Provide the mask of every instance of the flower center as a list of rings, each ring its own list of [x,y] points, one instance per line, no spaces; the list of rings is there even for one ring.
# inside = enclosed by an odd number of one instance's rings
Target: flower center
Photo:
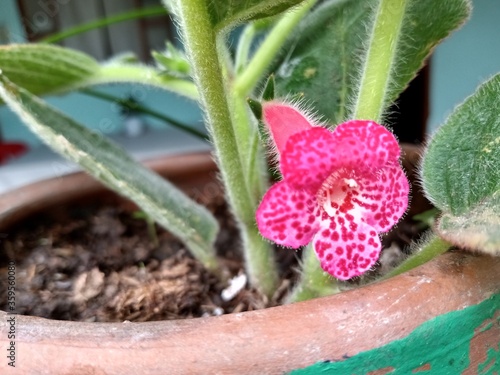
[[[356,208],[352,201],[353,197],[359,194],[359,186],[354,176],[342,176],[343,173],[334,173],[325,181],[318,192],[317,197],[319,203],[328,216],[333,217],[343,213],[345,213]]]

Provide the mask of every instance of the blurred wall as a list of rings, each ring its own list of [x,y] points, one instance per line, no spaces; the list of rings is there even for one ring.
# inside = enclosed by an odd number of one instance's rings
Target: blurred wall
[[[145,86],[125,84],[98,86],[97,90],[123,98],[132,96],[142,104],[152,108],[186,124],[202,129],[203,125],[201,113],[196,103],[190,100],[174,94]],[[79,93],[72,93],[64,96],[51,96],[43,98],[81,123],[102,133],[115,133],[123,130],[123,116],[116,104],[98,99]],[[43,31],[44,26],[58,17],[62,30],[72,25],[88,22],[105,14],[110,15],[119,14],[132,8],[132,0],[118,2],[97,0],[82,1],[78,0],[59,0],[56,7],[49,11],[37,10],[33,11],[34,16],[27,21],[36,30]],[[129,48],[140,55],[139,34],[135,21],[128,21],[112,25],[108,30],[102,29],[94,30],[62,41],[64,46],[83,50],[99,60],[103,60],[109,56],[124,52]],[[0,0],[0,44],[25,42],[26,38],[15,0]],[[0,105],[0,131],[4,138],[10,140],[21,140],[29,143],[33,146],[40,144],[38,138],[28,130],[8,108]],[[148,29],[150,41],[155,49],[162,50],[164,46],[166,31],[161,23]],[[169,128],[165,123],[154,118],[143,116],[147,123],[154,128]],[[145,2],[145,6],[159,4],[157,0]],[[101,41],[107,39],[107,44]],[[38,5],[33,1],[32,6]]]
[[[474,7],[471,19],[459,30],[437,47],[433,56],[431,66],[430,99],[430,114],[428,122],[429,133],[433,133],[457,105],[474,92],[479,84],[496,73],[500,73],[500,0],[473,0]]]

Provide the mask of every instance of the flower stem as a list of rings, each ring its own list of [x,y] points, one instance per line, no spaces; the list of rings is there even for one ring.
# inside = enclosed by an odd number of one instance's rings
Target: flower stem
[[[207,135],[201,131],[198,130],[190,126],[176,120],[160,112],[154,110],[148,107],[136,103],[132,104],[126,99],[125,99],[99,91],[91,89],[84,89],[86,88],[78,90],[87,95],[95,97],[104,100],[117,103],[124,107],[153,117],[163,121],[173,126],[191,134],[196,137],[200,139],[207,140]]]
[[[237,94],[245,96],[255,87],[278,53],[283,44],[290,34],[293,29],[300,21],[303,17],[316,2],[316,0],[306,0],[301,5],[286,13],[274,27],[257,50],[243,72],[236,79],[234,85],[234,89]]]
[[[292,303],[329,295],[335,294],[340,292],[336,280],[321,269],[318,259],[313,249],[312,244],[310,244],[304,249],[302,258],[303,262],[301,267],[302,271],[299,282],[291,293],[287,300],[288,303]]]
[[[387,104],[386,99],[388,89],[391,82],[391,75],[394,62],[402,24],[408,0],[380,0],[374,21],[371,38],[365,60],[360,84],[353,114],[353,118],[369,120],[380,121],[384,110]]]
[[[280,50],[290,33],[317,0],[307,0],[298,7],[284,14],[266,37],[253,56],[251,61],[247,63],[249,50],[255,34],[255,27],[252,23],[246,27],[240,39],[236,59],[236,76],[229,93],[230,99],[230,109],[234,126],[235,135],[239,150],[242,165],[244,169],[248,189],[258,202],[267,188],[265,176],[267,175],[267,165],[263,159],[258,142],[258,132],[254,117],[250,112],[246,101],[247,97],[258,83]]]
[[[237,74],[241,72],[247,64],[250,50],[252,43],[256,33],[255,27],[253,23],[249,23],[249,24],[245,26],[239,39],[235,57],[235,70]]]
[[[423,244],[419,246],[420,249],[409,257],[398,266],[378,280],[384,280],[408,271],[417,267],[431,260],[449,250],[452,244],[440,238],[433,233]]]
[[[277,285],[277,272],[271,247],[263,241],[257,230],[254,217],[256,205],[245,181],[244,171],[228,104],[226,93],[226,87],[217,48],[217,36],[212,26],[205,0],[184,0],[178,2],[176,7],[184,39],[186,52],[190,59],[195,81],[197,85],[200,99],[216,152],[216,158],[225,186],[228,199],[237,218],[243,238],[245,255],[247,260],[247,272],[252,283],[264,293],[269,296],[273,293]]]
[[[181,78],[167,77],[162,75],[157,69],[143,65],[137,64],[127,64],[112,63],[101,65],[98,71],[87,81],[83,82],[81,86],[88,86],[122,82],[144,84],[170,91],[194,100],[198,100],[198,93],[193,82]]]
[[[161,6],[154,6],[145,8],[138,9],[128,12],[122,13],[108,17],[82,24],[45,37],[39,41],[43,43],[54,43],[95,29],[100,28],[114,24],[135,19],[161,15],[163,16],[167,14],[167,12],[165,8]]]

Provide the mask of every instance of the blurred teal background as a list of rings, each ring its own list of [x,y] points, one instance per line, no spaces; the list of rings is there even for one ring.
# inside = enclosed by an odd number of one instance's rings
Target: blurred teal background
[[[428,121],[428,130],[432,133],[446,118],[457,105],[474,92],[479,84],[493,75],[500,72],[500,0],[473,0],[473,10],[471,19],[459,30],[437,47],[432,58],[430,88],[430,115]]]
[[[97,90],[124,99],[131,96],[141,104],[198,129],[203,130],[202,114],[195,101],[151,87],[126,84],[116,84],[93,87]],[[118,105],[80,93],[72,93],[64,96],[50,96],[43,98],[82,124],[106,134],[122,132],[124,117]],[[52,0],[50,7],[37,7],[28,23],[36,25],[41,32],[50,25],[54,18],[50,10],[60,18],[68,17],[72,23],[81,18],[94,19],[95,13],[99,11],[99,0],[75,3],[76,0]],[[26,41],[26,33],[16,0],[1,0],[0,5],[0,44],[13,43],[21,43]],[[41,145],[39,139],[5,106],[0,106],[0,130],[5,140],[21,140],[33,146]],[[141,48],[137,47],[139,37],[135,36],[136,21],[129,21],[110,26],[112,40],[120,44],[111,51],[126,52],[128,43],[134,47],[136,51],[142,52]],[[77,37],[70,38],[64,41],[64,45],[75,48],[81,44],[97,58],[110,51],[107,45],[99,46],[99,35],[100,30],[94,30]],[[148,40],[154,42],[154,48],[160,50],[164,49],[164,33],[157,31],[163,24],[156,24],[148,30]],[[110,14],[117,14],[132,9],[134,2],[130,0],[123,0],[103,3],[111,9]],[[152,117],[140,115],[152,129],[167,129],[168,125]],[[158,5],[160,0],[142,0],[142,6]],[[32,6],[42,2],[49,4],[48,0],[37,0]],[[66,6],[71,3],[74,7]]]

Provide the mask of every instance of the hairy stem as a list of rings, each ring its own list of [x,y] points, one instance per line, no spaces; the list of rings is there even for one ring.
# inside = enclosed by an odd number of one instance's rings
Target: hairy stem
[[[237,78],[234,85],[235,92],[240,95],[245,96],[254,88],[279,52],[281,47],[288,37],[293,29],[314,4],[317,0],[307,0],[297,7],[286,13],[271,31],[257,50],[243,72]]]
[[[178,2],[176,7],[183,35],[186,51],[190,59],[195,81],[197,85],[200,99],[216,152],[216,157],[225,186],[229,201],[240,225],[244,244],[244,249],[247,261],[247,270],[251,282],[264,293],[269,296],[274,292],[278,279],[272,249],[263,240],[257,231],[254,218],[255,210],[254,200],[247,187],[227,99],[226,88],[217,50],[216,35],[211,24],[205,0],[184,0]]]
[[[313,249],[312,243],[303,250],[302,260],[301,275],[299,282],[291,293],[287,300],[288,303],[298,302],[319,297],[335,294],[340,292],[336,280],[321,269],[318,259]]]
[[[418,250],[399,265],[384,276],[381,280],[384,280],[408,271],[417,267],[429,261],[442,254],[451,248],[452,244],[440,238],[433,233],[422,245],[420,245]]]
[[[353,118],[369,120],[380,121],[387,103],[387,94],[391,81],[392,68],[394,63],[403,20],[408,0],[380,0],[374,21],[371,38],[367,52],[362,73],[361,81],[354,109]]]
[[[298,7],[284,14],[266,37],[253,56],[251,61],[247,63],[249,49],[255,33],[254,25],[247,26],[242,35],[239,43],[235,70],[237,74],[233,83],[230,87],[230,109],[232,117],[241,160],[245,172],[246,182],[251,195],[259,201],[267,187],[265,176],[267,175],[267,166],[259,150],[257,127],[246,101],[247,97],[258,83],[280,50],[290,33],[317,0],[307,0]]]
[[[113,63],[101,65],[98,71],[88,81],[82,82],[85,86],[123,82],[130,83],[135,83],[149,85],[173,92],[194,100],[198,100],[198,93],[196,87],[193,82],[185,79],[164,76],[156,69],[144,65],[134,64],[119,64]]]
[[[250,50],[252,43],[256,33],[255,31],[255,27],[253,23],[249,23],[243,30],[238,42],[235,58],[235,70],[237,74],[241,72],[247,64]]]

